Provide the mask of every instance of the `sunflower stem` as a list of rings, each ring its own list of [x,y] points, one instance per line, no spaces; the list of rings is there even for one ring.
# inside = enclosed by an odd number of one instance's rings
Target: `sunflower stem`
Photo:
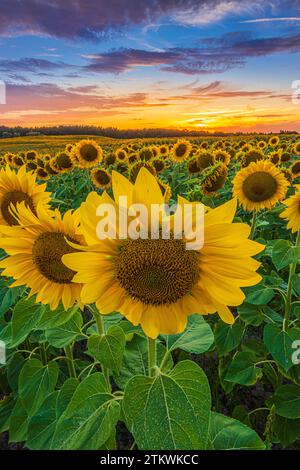
[[[45,365],[47,364],[47,357],[45,345],[46,344],[42,343],[40,345],[40,356],[42,364]]]
[[[149,370],[148,372],[150,377],[151,377],[155,376],[156,364],[156,339],[151,339],[153,338],[148,337],[148,360]]]
[[[102,336],[105,335],[105,331],[103,317],[100,312],[96,311],[93,309],[92,308],[92,313],[96,321],[97,326],[98,334]],[[106,380],[109,390],[111,390],[110,376],[109,369],[101,364],[101,366],[102,372]]]
[[[295,273],[298,261],[296,258],[294,262],[290,264],[289,275],[287,290],[287,293],[285,307],[285,314],[283,324],[283,331],[287,331],[289,325],[289,321],[291,309],[292,299],[292,280],[293,276]],[[300,244],[300,229],[297,234],[296,242],[295,244],[295,248],[297,248]]]
[[[73,350],[71,345],[68,345],[64,347],[65,354],[68,360],[67,359],[67,363],[69,374],[69,376],[75,378],[77,377],[74,361],[73,354]]]
[[[248,238],[253,239],[254,237],[256,226],[257,216],[257,212],[255,209],[253,212],[251,227],[250,237]]]

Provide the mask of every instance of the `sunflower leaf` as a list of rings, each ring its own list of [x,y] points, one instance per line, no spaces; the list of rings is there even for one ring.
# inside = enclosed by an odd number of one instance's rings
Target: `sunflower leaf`
[[[210,391],[207,377],[200,367],[191,361],[181,361],[168,375],[160,374],[155,377],[136,376],[131,379],[126,386],[123,403],[123,411],[128,428],[132,433],[137,443],[139,449],[158,449],[162,450],[181,449],[205,449],[207,444],[211,401]]]

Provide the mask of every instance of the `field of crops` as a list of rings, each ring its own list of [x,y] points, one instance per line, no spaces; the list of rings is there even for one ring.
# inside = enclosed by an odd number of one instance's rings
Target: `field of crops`
[[[300,141],[298,136],[283,134],[183,139],[121,140],[84,136],[35,137],[4,139],[0,141],[0,424],[0,448],[57,449],[214,449],[300,449]],[[188,206],[194,201],[204,204],[204,245],[198,250],[184,250],[184,240],[175,237],[174,215],[167,216],[172,228],[170,240],[163,239],[161,228],[156,239],[122,237],[98,238],[99,205],[107,204],[117,209],[119,219],[124,209],[121,196],[132,203],[149,207],[153,204]],[[193,217],[189,230],[196,224]]]

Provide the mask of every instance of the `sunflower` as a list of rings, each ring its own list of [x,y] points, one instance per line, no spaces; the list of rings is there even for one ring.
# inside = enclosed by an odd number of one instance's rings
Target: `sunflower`
[[[105,156],[104,161],[105,165],[108,166],[113,165],[116,161],[116,157],[114,153],[112,152],[109,153],[109,154]]]
[[[252,145],[249,143],[247,143],[243,145],[242,146],[241,148],[242,152],[246,152],[245,153],[250,151],[252,149]]]
[[[257,143],[257,147],[262,150],[263,150],[267,147],[267,143],[265,141],[261,140]]]
[[[74,148],[74,144],[70,143],[66,145],[65,148],[65,152],[69,154],[71,153],[73,148]]]
[[[24,163],[24,159],[21,156],[17,154],[18,155],[14,155],[12,159],[12,165],[17,168],[19,168],[23,166],[25,162]]]
[[[126,150],[123,148],[118,148],[115,153],[116,157],[116,159],[120,162],[127,162],[128,156]]]
[[[52,163],[51,159],[48,163],[47,161],[44,167],[45,171],[47,172],[49,176],[55,176],[59,174],[59,169],[58,171],[54,165],[54,161]],[[53,160],[55,160],[55,156],[54,158]]]
[[[284,201],[283,202],[287,207],[280,215],[280,217],[285,219],[288,221],[287,228],[291,229],[292,233],[296,232],[300,230],[300,185],[296,185],[297,193]]]
[[[38,153],[34,150],[30,150],[26,152],[25,157],[26,161],[28,162],[35,161],[37,159]]]
[[[131,165],[137,161],[138,161],[139,158],[137,153],[131,153],[128,157],[128,163]]]
[[[185,140],[181,140],[174,144],[171,150],[171,156],[172,160],[179,163],[185,161],[189,157],[192,147],[191,143],[189,141]]]
[[[15,156],[15,154],[8,152],[4,155],[4,157],[5,161],[9,164],[12,165],[12,161],[14,156]]]
[[[249,165],[250,163],[265,159],[264,158],[264,155],[261,150],[257,149],[253,149],[241,155],[241,163],[243,167],[245,167]]]
[[[206,141],[204,141],[200,143],[200,148],[203,149],[207,149],[209,146],[208,142]]]
[[[245,210],[260,210],[265,208],[270,209],[279,201],[284,199],[289,184],[279,169],[269,161],[264,161],[262,160],[251,164],[237,173],[233,181],[233,193],[239,200]]]
[[[154,158],[156,158],[160,156],[160,148],[158,146],[154,145],[152,145],[151,148],[153,155]]]
[[[157,173],[159,173],[163,172],[166,168],[166,161],[164,159],[157,157],[159,158],[154,158],[151,162],[151,163],[154,167]]]
[[[149,147],[143,147],[139,152],[139,159],[143,161],[150,161],[153,157],[153,153],[151,148]]]
[[[293,151],[296,155],[300,155],[300,141],[299,141],[295,143],[293,147]]]
[[[214,151],[214,158],[216,162],[219,161],[223,162],[225,165],[229,165],[230,161],[231,161],[231,157],[229,153],[227,151],[223,150],[218,150]]]
[[[0,268],[4,270],[1,275],[11,277],[16,281],[9,287],[24,286],[30,287],[30,295],[37,294],[36,301],[45,304],[49,304],[52,310],[56,309],[61,300],[65,309],[69,309],[76,301],[80,302],[81,285],[71,282],[75,273],[64,265],[61,260],[63,255],[77,251],[69,245],[67,241],[78,244],[84,243],[82,237],[77,234],[79,223],[79,216],[71,211],[66,212],[63,219],[57,209],[52,218],[39,204],[36,210],[37,217],[22,203],[17,206],[16,215],[21,225],[14,227],[0,227],[0,232],[6,235],[0,239],[0,246],[9,256],[0,262]]]
[[[278,145],[280,141],[279,137],[277,136],[273,136],[269,138],[268,144],[272,147],[274,147]]]
[[[168,156],[169,150],[168,146],[166,145],[161,145],[159,149],[160,149],[160,155],[165,158]]]
[[[293,177],[294,179],[298,177],[300,174],[300,159],[298,160],[297,160],[291,165],[290,169],[293,175]]]
[[[287,151],[284,151],[281,155],[281,163],[285,163],[290,161],[291,157],[291,153]]]
[[[0,225],[18,225],[18,222],[11,210],[16,204],[22,202],[34,212],[36,212],[37,205],[40,203],[47,207],[50,200],[50,193],[45,191],[46,185],[44,184],[40,185],[36,183],[36,176],[31,172],[26,172],[26,166],[22,167],[16,172],[8,167],[0,169]]]
[[[141,169],[142,168],[146,168],[151,174],[155,176],[156,175],[156,171],[154,166],[153,166],[151,162],[139,161],[138,161],[131,166],[129,170],[129,178],[132,183],[135,183],[137,177]]]
[[[78,165],[83,168],[90,168],[98,165],[102,161],[103,157],[103,151],[101,147],[93,140],[82,140],[76,144],[73,149],[71,153],[72,158],[78,160]]]
[[[39,167],[38,166],[37,162],[31,161],[32,162],[27,162],[26,165],[27,170],[30,171],[37,171],[35,170]]]
[[[192,157],[187,163],[187,168],[190,175],[192,175],[199,174],[201,170],[199,166],[198,159],[198,157]]]
[[[72,160],[69,154],[65,152],[61,152],[55,156],[50,162],[50,165],[56,170],[62,173],[70,172],[74,167]]]
[[[287,181],[289,181],[289,183],[292,183],[293,179],[293,175],[290,169],[281,167],[279,168],[280,170],[283,174]]]
[[[213,194],[223,187],[225,185],[228,175],[228,170],[226,165],[221,163],[215,165],[211,170],[209,169],[202,182],[201,187],[203,193],[208,195]]]
[[[215,157],[214,153],[212,153],[204,151],[200,151],[198,155],[198,165],[200,169],[201,170],[205,169],[215,164]]]
[[[99,188],[100,189],[108,189],[111,185],[111,176],[108,171],[104,168],[97,167],[91,170],[91,178],[95,186]]]
[[[74,282],[83,283],[81,299],[84,304],[95,303],[100,313],[107,314],[116,311],[121,313],[134,325],[140,324],[147,337],[155,338],[160,334],[178,334],[185,330],[188,316],[195,313],[204,315],[218,312],[224,322],[231,324],[235,321],[228,305],[235,306],[242,304],[245,296],[240,287],[256,285],[262,278],[255,272],[261,264],[251,257],[263,250],[262,245],[248,239],[250,228],[247,224],[232,224],[236,209],[236,200],[232,200],[221,206],[205,214],[204,229],[204,245],[199,251],[186,249],[185,239],[173,237],[169,239],[158,238],[154,239],[112,239],[98,240],[96,233],[96,227],[99,221],[95,219],[96,208],[102,203],[109,203],[115,206],[117,211],[120,196],[126,196],[130,204],[143,204],[149,208],[154,204],[164,204],[165,201],[155,177],[142,167],[134,185],[116,172],[112,174],[113,201],[106,193],[102,197],[92,192],[81,206],[81,229],[89,245],[84,252],[67,254],[62,259],[66,266],[77,273],[73,278]],[[193,204],[179,197],[178,205]]]
[[[273,152],[272,152],[268,155],[268,159],[275,165],[277,165],[281,163],[281,157],[282,151],[281,149]]]
[[[45,168],[40,168],[42,167],[38,168],[37,167],[36,174],[38,179],[41,180],[47,180],[49,179],[49,175]]]

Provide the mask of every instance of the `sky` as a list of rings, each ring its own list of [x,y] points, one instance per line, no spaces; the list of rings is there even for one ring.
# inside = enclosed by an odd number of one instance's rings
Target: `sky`
[[[0,104],[0,125],[13,126],[29,126],[85,124],[126,129],[165,127],[169,128],[232,132],[277,132],[281,130],[300,130],[300,100],[292,100],[293,82],[300,81],[300,0],[229,0],[9,0],[0,0],[0,79],[6,86],[6,104]]]

